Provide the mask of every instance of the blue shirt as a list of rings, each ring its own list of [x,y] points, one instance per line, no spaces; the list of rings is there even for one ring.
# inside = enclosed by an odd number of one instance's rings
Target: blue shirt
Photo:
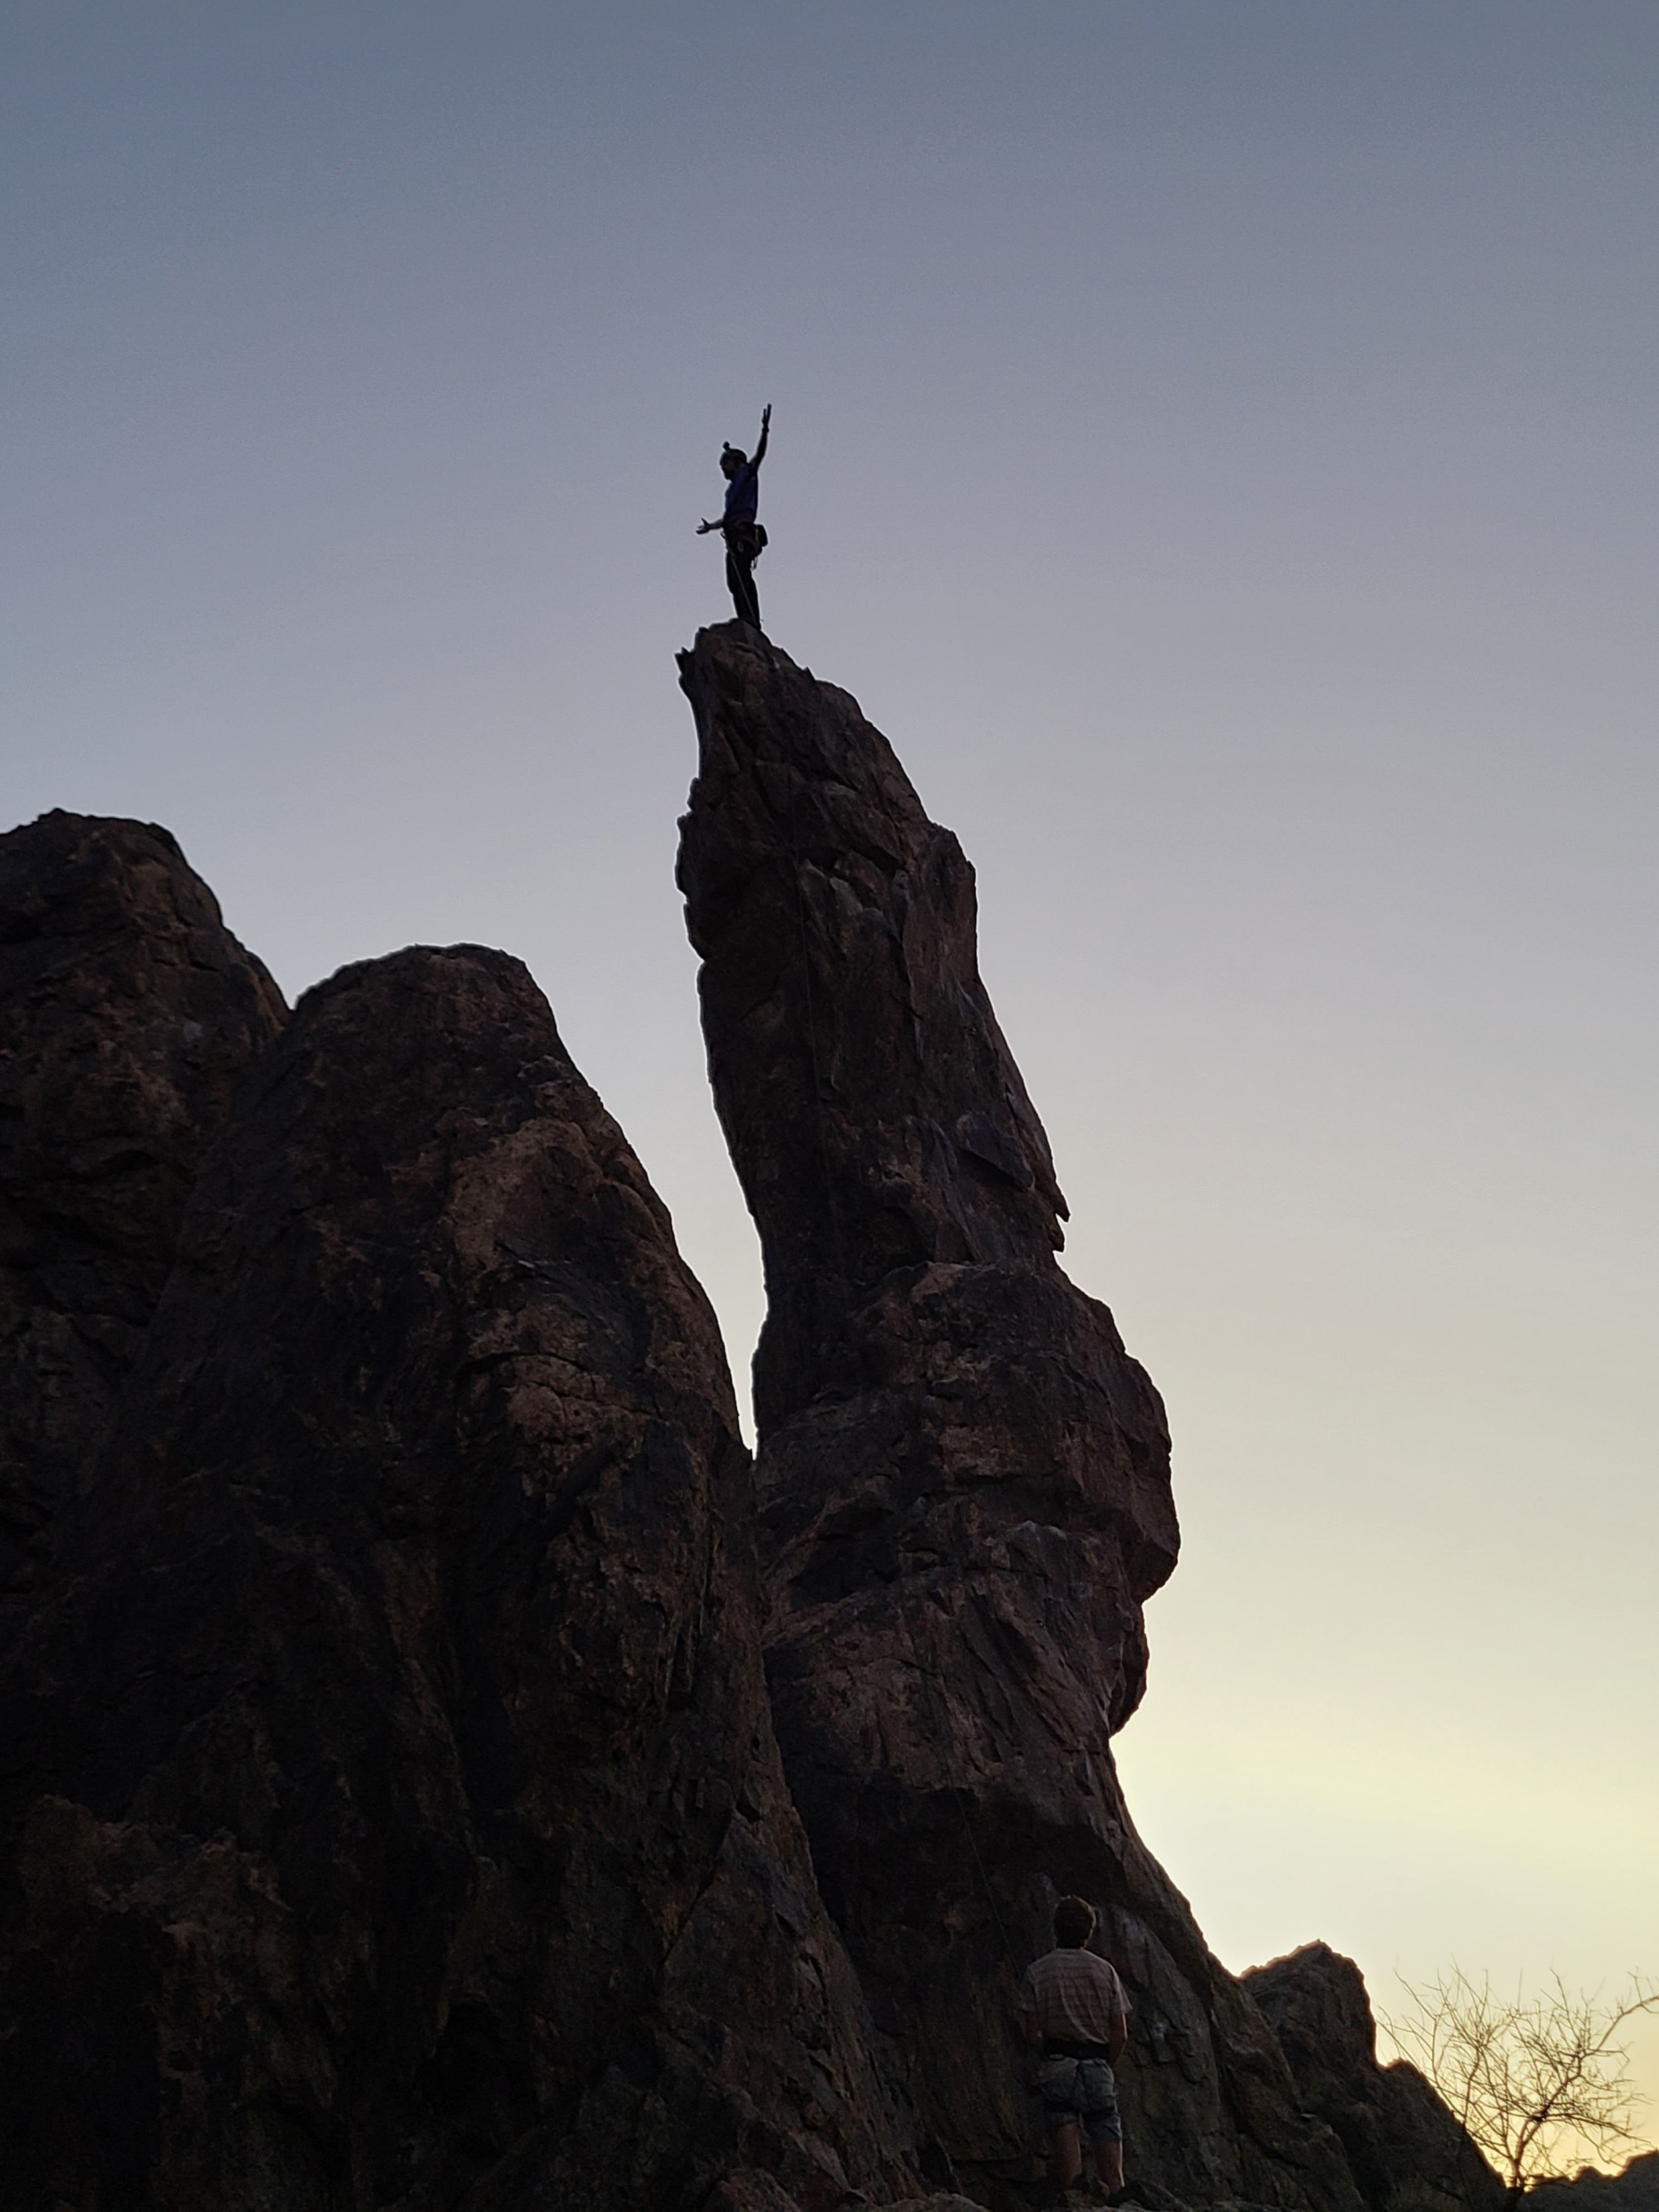
[[[759,460],[752,459],[744,465],[729,483],[723,511],[723,521],[753,522],[757,517]]]

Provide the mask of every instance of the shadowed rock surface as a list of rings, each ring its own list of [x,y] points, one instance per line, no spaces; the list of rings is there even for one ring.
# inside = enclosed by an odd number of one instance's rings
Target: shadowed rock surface
[[[1243,1975],[1243,1984],[1272,2026],[1308,2107],[1337,2135],[1370,2212],[1502,2212],[1506,2193],[1501,2181],[1424,2075],[1405,2061],[1381,2066],[1376,2057],[1376,2027],[1363,1977],[1355,1963],[1318,1942]]]
[[[203,1174],[108,1449],[62,1518],[63,1576],[30,1615],[0,1693],[6,1869],[0,1900],[0,2124],[15,2212],[424,2212],[575,2207],[834,2207],[854,2187],[879,2199],[915,2193],[897,2124],[866,2063],[856,1985],[820,1905],[771,1735],[762,1680],[750,1472],[713,1316],[625,1140],[565,1054],[544,998],[517,961],[467,946],[350,968],[309,994],[243,1087],[231,1130]],[[161,1003],[116,1036],[166,1029],[175,986],[167,975],[141,987]],[[151,1298],[175,1239],[161,1207],[144,1291]]]
[[[225,1125],[237,1080],[284,1020],[283,1002],[263,966],[223,927],[216,900],[163,829],[57,811],[0,837],[0,1632],[41,1577],[48,1524],[103,1438],[119,1382],[132,1364],[172,1264],[179,1221],[206,1148]]]
[[[1018,1972],[1042,1948],[1057,1888],[1094,1900],[1138,2014],[1121,2078],[1132,2173],[1190,2201],[1230,2198],[1352,2212],[1360,2201],[1329,2130],[1307,2117],[1278,2045],[1254,2004],[1209,1954],[1186,1905],[1133,1833],[1114,1770],[1109,1738],[1134,1710],[1146,1680],[1142,1604],[1172,1571],[1177,1544],[1163,1407],[1103,1307],[1073,1285],[1054,1261],[1064,1208],[1048,1145],[977,975],[973,874],[953,836],[928,820],[890,747],[851,699],[736,624],[704,630],[680,665],[701,746],[679,860],[717,1107],[762,1241],[769,1305],[756,1364],[762,1551],[773,1602],[768,1664],[779,1739],[823,1892],[937,2144],[976,2193],[995,2200],[1028,2172],[1032,2134],[1011,2017]]]

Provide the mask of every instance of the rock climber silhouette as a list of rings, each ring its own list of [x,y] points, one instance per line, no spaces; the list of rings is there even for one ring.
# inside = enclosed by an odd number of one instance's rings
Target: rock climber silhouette
[[[719,521],[700,520],[698,534],[722,532],[726,544],[726,578],[738,618],[761,628],[758,597],[753,578],[753,566],[767,542],[766,532],[757,521],[758,472],[768,447],[771,408],[769,403],[763,410],[759,439],[752,457],[728,443],[723,448],[720,465],[728,483],[722,515]]]

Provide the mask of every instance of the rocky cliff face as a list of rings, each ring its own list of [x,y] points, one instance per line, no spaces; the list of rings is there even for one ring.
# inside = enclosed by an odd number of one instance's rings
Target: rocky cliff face
[[[680,665],[701,746],[680,862],[717,1105],[763,1248],[769,1312],[756,1363],[762,1550],[773,1604],[768,1662],[777,1731],[822,1888],[934,2142],[958,2172],[990,2195],[1024,2171],[1031,2131],[1011,2019],[1018,1972],[1042,1948],[1057,1889],[1094,1900],[1139,2017],[1123,2081],[1133,2172],[1188,2199],[1238,2197],[1336,2212],[1359,2201],[1334,2137],[1309,2117],[1260,2012],[1208,1954],[1187,1907],[1135,1836],[1115,1773],[1109,1739],[1138,1704],[1146,1669],[1141,1604],[1170,1572],[1177,1550],[1163,1408],[1104,1308],[1072,1285],[1054,1260],[1064,1208],[1048,1145],[977,974],[972,874],[953,836],[929,821],[889,745],[850,699],[737,624],[702,632]]]
[[[1444,2185],[1447,2114],[1374,2055],[1358,1975],[1318,1946],[1240,1984],[1222,1971],[1127,1816],[1110,1749],[1146,1678],[1142,1607],[1176,1557],[1164,1411],[1106,1311],[1055,1264],[1065,1209],[1045,1137],[977,976],[972,871],[853,701],[733,624],[683,659],[702,752],[681,857],[718,1106],[763,1239],[770,1308],[757,1364],[760,1465],[750,1468],[714,1321],[637,1160],[564,1051],[546,1001],[517,961],[477,947],[410,951],[345,970],[285,1010],[163,831],[55,814],[0,842],[0,2127],[6,2212],[860,2212],[959,2175],[988,2206],[1028,2204],[1034,2137],[1012,2003],[1061,1889],[1091,1897],[1137,2010],[1121,2081],[1132,2172],[1153,2212],[1257,2204],[1306,2212],[1491,2212],[1480,2173]]]
[[[236,1081],[281,1025],[285,1008],[266,971],[222,926],[216,901],[164,830],[55,811],[0,839],[0,1636],[43,1574],[50,1521],[104,1437],[116,1392],[135,1358],[172,1264],[180,1218],[206,1149],[224,1127]]]
[[[252,1072],[178,1224],[160,1214],[144,1291],[154,1309],[112,1423],[59,1517],[57,1575],[34,1601],[0,1686],[5,1881],[0,1889],[0,2108],[9,2207],[168,2212],[576,2206],[818,2208],[912,2191],[903,2128],[872,2073],[857,1989],[821,1905],[773,1742],[761,1668],[750,1476],[714,1323],[636,1160],[563,1051],[544,1000],[518,962],[466,946],[369,963],[311,992]],[[96,972],[162,978],[118,1012],[115,1038],[165,1033],[175,1005],[148,892],[128,886]],[[177,1125],[176,1091],[159,1083],[134,1098],[125,1128],[142,1151]],[[123,827],[81,824],[82,845],[127,851]]]

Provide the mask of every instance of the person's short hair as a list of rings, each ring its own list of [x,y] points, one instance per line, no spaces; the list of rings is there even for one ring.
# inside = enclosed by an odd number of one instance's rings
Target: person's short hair
[[[746,465],[748,457],[744,450],[726,443],[723,445],[720,459],[722,469],[733,463],[739,468]]]
[[[1079,1897],[1069,1895],[1058,1899],[1054,1914],[1054,1928],[1057,1944],[1070,1948],[1082,1948],[1087,1945],[1096,1929],[1097,1916],[1093,1907]]]

